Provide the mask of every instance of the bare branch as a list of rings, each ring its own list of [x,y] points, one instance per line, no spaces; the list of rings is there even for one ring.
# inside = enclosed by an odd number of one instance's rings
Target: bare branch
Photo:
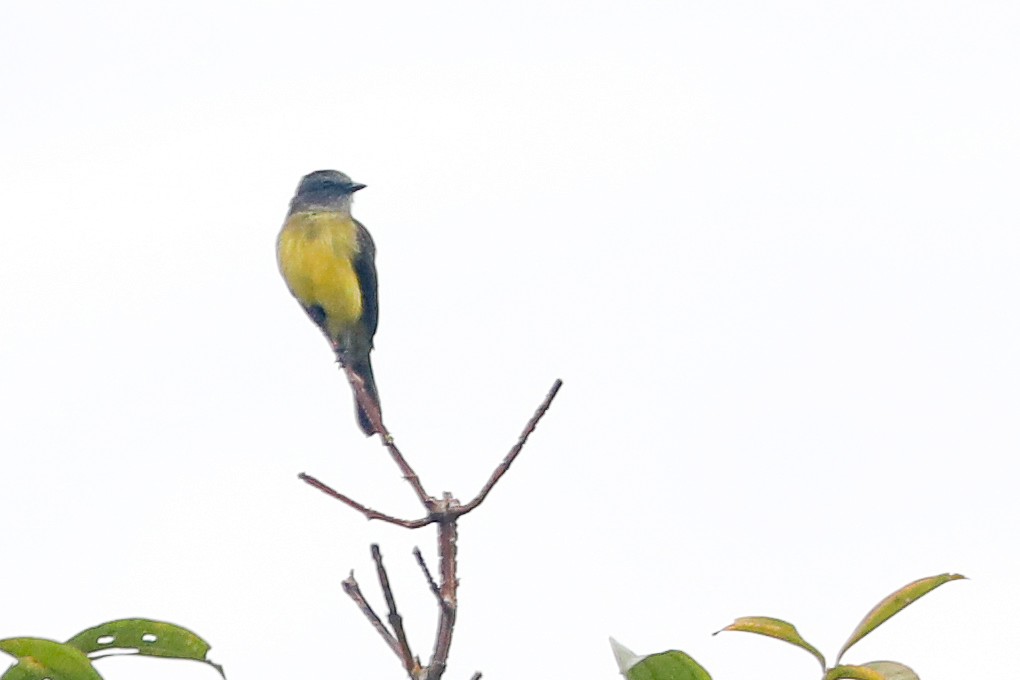
[[[395,654],[402,659],[401,651],[397,640],[374,611],[363,595],[352,571],[348,577],[342,583],[343,590],[356,604],[365,616]]]
[[[388,609],[388,620],[396,638],[401,659],[410,678],[415,679],[420,668],[416,668],[414,656],[410,648],[403,625],[402,617],[398,612],[393,592],[383,563],[380,549],[378,544],[371,544],[371,554],[376,565],[377,573]]]
[[[457,515],[452,510],[459,509],[456,500],[448,493],[444,493],[442,503],[444,512],[438,524],[438,543],[440,558],[440,610],[435,643],[426,678],[430,680],[439,680],[445,671],[447,661],[452,643],[452,638],[457,612],[457,590],[458,586],[456,557],[457,551]]]
[[[461,515],[471,512],[481,504],[495,485],[508,470],[543,416],[549,408],[562,385],[562,380],[557,379],[543,401],[525,427],[517,441],[483,487],[476,497],[456,511]]]
[[[344,503],[362,514],[369,520],[377,520],[411,529],[424,527],[436,521],[436,518],[428,517],[416,520],[405,520],[374,510],[333,489],[316,478],[301,472],[298,476],[301,480],[318,489],[324,493]]]
[[[457,614],[457,556],[458,518],[479,506],[509,469],[555,398],[563,382],[557,380],[524,428],[518,439],[474,499],[464,506],[448,492],[444,492],[441,499],[428,495],[415,472],[406,461],[382,423],[378,406],[367,393],[360,377],[344,365],[344,370],[353,389],[357,400],[381,435],[383,443],[427,511],[427,517],[416,520],[402,519],[373,510],[304,473],[299,476],[303,481],[351,507],[370,520],[375,519],[406,528],[420,528],[434,523],[438,526],[439,582],[434,578],[420,550],[414,547],[414,555],[439,606],[439,617],[432,655],[428,667],[422,667],[420,660],[411,651],[378,544],[372,544],[372,554],[388,609],[388,618],[392,633],[368,604],[352,574],[343,583],[344,590],[351,597],[401,661],[412,680],[440,680],[446,671]],[[470,680],[481,680],[482,672],[476,672]]]
[[[400,469],[403,476],[411,485],[419,500],[426,509],[431,512],[435,501],[424,489],[417,474],[411,467],[396,446],[393,437],[385,427],[382,421],[379,407],[367,392],[362,379],[348,366],[341,364],[347,378],[351,385],[358,403],[366,411],[372,424],[379,432],[382,442]]]
[[[419,548],[415,547],[413,552],[418,564],[423,572],[430,588],[430,589],[439,602],[440,606],[443,606],[443,599],[438,585],[435,581],[427,565]]]

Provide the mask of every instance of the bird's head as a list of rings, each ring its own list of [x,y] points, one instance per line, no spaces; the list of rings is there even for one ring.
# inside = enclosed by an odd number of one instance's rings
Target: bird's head
[[[305,175],[301,180],[291,204],[291,211],[319,208],[326,209],[349,209],[352,195],[360,189],[365,188],[364,184],[353,182],[350,177],[343,173],[335,170],[320,170]]]

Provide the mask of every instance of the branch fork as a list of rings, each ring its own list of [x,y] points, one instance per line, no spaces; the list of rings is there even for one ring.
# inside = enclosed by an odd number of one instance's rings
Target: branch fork
[[[446,669],[457,611],[457,520],[479,507],[510,467],[550,406],[562,385],[562,380],[556,380],[543,401],[528,422],[517,440],[475,497],[463,505],[447,491],[438,498],[427,493],[418,476],[396,445],[393,437],[383,424],[379,407],[367,392],[360,377],[344,365],[344,371],[358,401],[381,436],[382,443],[414,491],[426,514],[420,519],[404,519],[375,510],[334,489],[312,476],[302,473],[298,476],[301,480],[352,508],[370,520],[377,520],[410,529],[436,524],[438,532],[439,578],[437,583],[419,549],[414,548],[414,556],[438,605],[439,619],[431,658],[427,666],[422,666],[419,658],[412,653],[378,545],[373,543],[371,550],[377,574],[386,602],[388,627],[372,608],[362,593],[352,572],[342,583],[345,593],[351,598],[401,662],[410,680],[439,680]],[[472,676],[472,680],[481,680],[479,671]]]

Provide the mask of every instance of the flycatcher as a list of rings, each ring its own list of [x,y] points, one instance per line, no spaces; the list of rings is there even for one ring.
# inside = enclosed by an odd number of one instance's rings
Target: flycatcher
[[[350,215],[353,194],[366,186],[353,182],[346,174],[333,170],[320,170],[307,175],[301,180],[278,238],[277,253],[279,267],[289,289],[315,324],[323,331],[333,348],[339,363],[353,370],[363,381],[368,394],[378,406],[379,402],[370,359],[378,318],[377,279],[375,264],[375,247],[369,232]],[[359,425],[368,437],[377,432],[364,409],[359,406],[355,395]]]

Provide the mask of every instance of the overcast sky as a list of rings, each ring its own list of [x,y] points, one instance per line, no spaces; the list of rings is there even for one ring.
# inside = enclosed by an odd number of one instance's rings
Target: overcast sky
[[[448,678],[615,678],[609,634],[639,653],[682,648],[720,680],[817,678],[816,661],[789,645],[737,633],[709,636],[741,614],[785,617],[830,657],[872,604],[907,581],[952,570],[971,578],[940,589],[864,640],[845,660],[899,659],[928,679],[1002,676],[1020,631],[1018,520],[1020,177],[1020,7],[1014,2],[577,1],[509,2],[113,2],[12,4],[0,26],[0,309],[0,515],[6,523],[0,634],[64,638],[101,621],[133,615],[172,620],[203,634],[230,677],[402,678],[399,665],[339,588],[351,568],[381,608],[367,545],[381,542],[415,650],[427,657],[436,613],[409,551],[418,544],[433,556],[434,531],[407,532],[366,520],[296,480],[303,470],[384,512],[415,516],[416,500],[376,440],[364,439],[327,344],[290,297],[275,268],[275,238],[300,175],[333,167],[368,185],[353,208],[377,241],[381,312],[374,361],[386,422],[432,493],[475,494],[556,377],[566,384],[517,464],[460,532],[461,607]],[[212,670],[143,658],[100,661],[109,678],[214,678]]]

